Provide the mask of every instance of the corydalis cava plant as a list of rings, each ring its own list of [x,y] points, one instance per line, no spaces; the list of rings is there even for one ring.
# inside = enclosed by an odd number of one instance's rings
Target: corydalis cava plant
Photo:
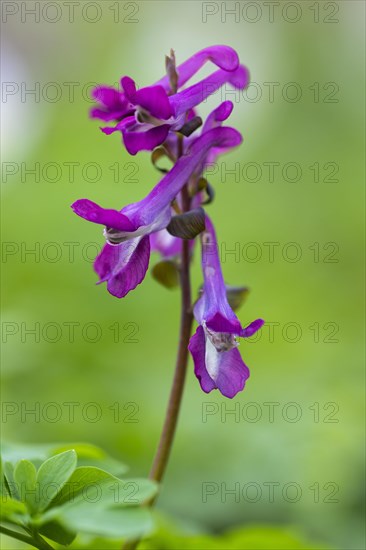
[[[229,293],[222,274],[215,231],[212,222],[202,208],[213,201],[214,193],[212,187],[203,176],[206,166],[215,162],[219,156],[241,144],[243,138],[237,130],[224,124],[232,113],[233,105],[230,101],[221,102],[203,121],[197,114],[196,108],[224,85],[243,90],[249,83],[249,71],[240,64],[237,53],[228,46],[213,46],[202,50],[177,67],[173,50],[166,59],[166,75],[152,85],[138,89],[134,81],[128,76],[122,76],[120,89],[100,85],[92,91],[96,104],[91,111],[91,117],[102,120],[107,125],[101,128],[106,135],[119,134],[128,153],[134,155],[141,151],[150,151],[153,164],[157,167],[161,157],[167,157],[172,164],[171,170],[159,169],[165,174],[157,185],[141,200],[117,209],[105,208],[87,199],[77,200],[72,206],[75,213],[84,219],[103,226],[106,244],[93,265],[101,283],[106,281],[108,292],[121,299],[142,282],[148,269],[151,251],[161,255],[157,279],[169,286],[176,275],[180,283],[182,298],[181,325],[176,367],[165,423],[150,477],[160,482],[165,470],[174,435],[184,383],[189,350],[193,358],[195,373],[203,391],[208,393],[217,388],[225,397],[232,398],[244,388],[249,372],[238,351],[239,339],[253,335],[264,323],[259,318],[244,329],[230,305],[231,288]],[[196,240],[201,240],[203,285],[199,298],[193,307],[191,295],[190,269]],[[208,60],[217,67],[212,74],[192,86],[189,81]],[[195,334],[191,336],[193,315],[199,324]]]

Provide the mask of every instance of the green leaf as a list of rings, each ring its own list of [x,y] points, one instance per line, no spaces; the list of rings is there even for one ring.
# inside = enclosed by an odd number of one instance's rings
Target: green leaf
[[[56,522],[64,527],[69,531],[83,532],[95,535],[112,537],[135,536],[151,528],[150,516],[146,509],[139,506],[156,494],[157,484],[147,479],[138,479],[120,480],[105,472],[92,468],[81,468],[76,470],[70,480],[80,480],[79,492],[71,496],[64,492],[56,498],[49,509],[41,516],[37,520],[36,524],[39,529],[48,524]],[[125,515],[125,511],[133,510],[133,513]],[[71,498],[66,502],[64,498]]]
[[[52,507],[61,505],[68,501],[72,501],[89,486],[104,483],[109,481],[111,483],[115,482],[120,482],[120,480],[107,472],[95,467],[88,466],[86,467],[77,467],[67,482],[52,502]]]
[[[119,461],[109,456],[105,451],[98,447],[88,443],[78,443],[74,444],[71,444],[54,447],[51,454],[57,454],[72,449],[77,453],[78,461],[78,466],[95,466],[103,469],[117,476],[124,474],[128,469],[126,465]]]
[[[126,508],[114,506],[107,508],[103,508],[91,503],[84,502],[77,506],[67,506],[60,508],[59,519],[70,528],[78,532],[109,538],[117,538],[121,537],[132,538],[143,535],[151,531],[153,526],[150,511],[146,508]]]
[[[38,467],[46,460],[50,457],[65,451],[74,449],[78,456],[78,465],[92,465],[100,467],[109,471],[115,475],[121,475],[128,470],[126,465],[108,455],[105,451],[98,447],[88,443],[48,444],[25,444],[2,442],[2,451],[3,463],[9,462],[15,465],[20,459],[27,459],[31,461]]]
[[[39,494],[39,498],[37,504],[37,511],[41,511],[45,510],[70,477],[76,467],[77,457],[75,450],[70,450],[63,453],[55,455],[55,456],[45,461],[40,467],[37,474],[36,482],[38,486]]]
[[[142,504],[154,496],[157,491],[157,484],[147,479],[128,479],[122,480],[100,469],[93,467],[81,467],[76,469],[62,489],[52,502],[50,511],[56,507],[68,504],[77,504],[83,501],[95,503],[96,506],[108,506],[112,504],[123,506],[136,506]]]
[[[72,549],[83,550],[121,550],[121,542],[120,538],[114,539],[108,539],[104,537],[97,537],[92,535],[88,535],[84,533],[80,533],[75,542],[71,547]]]
[[[9,462],[4,462],[3,466],[4,476],[6,480],[7,484],[7,488],[9,489],[10,495],[12,497],[17,500],[19,500],[19,494],[17,486],[14,479],[14,469],[13,465]]]
[[[234,550],[315,550],[320,550],[327,547],[317,543],[312,543],[305,539],[302,534],[294,529],[262,525],[250,527],[242,529],[236,529],[227,533],[224,537],[224,540],[227,541],[228,547]]]
[[[0,496],[8,496],[9,494],[5,478],[3,467],[3,462],[1,456],[0,458]]]
[[[37,498],[36,491],[36,478],[37,472],[34,464],[27,460],[24,459],[18,462],[14,470],[14,479],[18,489],[19,496],[21,501],[25,502],[30,512],[33,512],[36,508],[36,502]]]
[[[182,239],[193,239],[205,229],[205,211],[201,208],[197,208],[183,214],[173,216],[167,228],[168,232],[174,236],[178,237]]]
[[[28,519],[27,509],[24,503],[14,499],[8,496],[3,496],[0,500],[0,517],[2,521],[7,521],[18,525],[22,525],[24,519]]]
[[[162,260],[156,264],[153,268],[151,272],[154,279],[166,288],[171,289],[179,286],[179,274],[177,266],[175,262],[170,260]]]
[[[41,526],[38,532],[51,540],[63,545],[69,545],[74,540],[76,536],[76,532],[74,532],[68,528],[56,521],[51,521]]]
[[[23,459],[27,459],[32,461],[36,466],[39,465],[51,455],[50,450],[54,446],[47,444],[38,444],[34,445],[14,443],[2,442],[1,452],[4,462],[7,461],[16,464],[19,460]]]
[[[292,529],[288,529],[280,527],[261,525],[243,528],[234,530],[219,536],[200,534],[194,535],[185,534],[180,529],[164,524],[160,528],[152,537],[141,542],[140,546],[141,550],[256,550],[327,550],[327,546],[306,540],[302,534]]]
[[[73,444],[66,444],[55,446],[52,450],[53,455],[59,454],[68,450],[74,450],[78,457],[78,461],[82,458],[86,458],[98,460],[101,460],[105,458],[106,454],[102,449],[98,447],[88,443],[75,443]]]
[[[117,490],[117,485],[113,486],[114,491],[113,502],[120,504],[118,505],[132,506],[141,505],[156,495],[158,490],[158,486],[156,482],[143,478],[131,478],[129,479],[119,480],[118,491]]]

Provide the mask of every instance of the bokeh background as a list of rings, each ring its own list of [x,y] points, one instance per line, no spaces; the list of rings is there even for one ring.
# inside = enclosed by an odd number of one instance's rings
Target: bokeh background
[[[161,427],[173,372],[179,319],[179,292],[165,290],[148,274],[143,284],[122,301],[110,296],[103,286],[97,286],[91,262],[104,241],[100,229],[74,216],[69,204],[84,196],[115,209],[143,197],[159,177],[146,153],[129,158],[116,134],[107,138],[88,117],[90,87],[95,83],[115,84],[123,74],[131,75],[141,87],[158,80],[164,72],[164,55],[174,48],[179,63],[206,45],[227,44],[235,48],[250,71],[253,84],[245,94],[217,93],[203,108],[204,113],[224,99],[232,99],[236,105],[230,122],[244,134],[244,145],[224,158],[210,179],[216,190],[216,200],[208,209],[217,227],[226,281],[246,285],[252,290],[238,317],[245,323],[261,316],[269,322],[257,340],[241,342],[241,352],[252,373],[246,389],[231,402],[217,394],[203,395],[190,367],[176,441],[158,507],[189,531],[219,533],[233,527],[256,525],[284,526],[296,529],[313,544],[352,549],[364,548],[362,523],[363,513],[363,251],[364,3],[360,1],[276,3],[272,17],[266,2],[80,2],[72,16],[64,2],[40,2],[39,20],[20,6],[34,9],[34,2],[4,2],[2,32],[3,245],[2,254],[2,360],[3,438],[18,442],[86,441],[99,445],[130,466],[131,475],[147,475]],[[195,257],[193,289],[200,286],[199,255]],[[20,544],[3,539],[4,548],[21,548]],[[207,482],[214,494],[203,497]]]

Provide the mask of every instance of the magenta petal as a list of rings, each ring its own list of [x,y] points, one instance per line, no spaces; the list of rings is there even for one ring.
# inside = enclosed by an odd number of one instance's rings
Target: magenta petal
[[[92,92],[92,97],[100,104],[97,106],[92,108],[90,112],[91,118],[98,118],[107,122],[112,120],[116,120],[126,116],[131,112],[131,106],[126,99],[123,93],[116,89],[108,86],[96,86]]]
[[[164,142],[169,132],[170,125],[165,124],[160,126],[154,127],[146,131],[136,132],[132,131],[125,126],[122,130],[124,143],[128,152],[133,155],[142,150],[146,150],[150,151]]]
[[[94,107],[90,109],[90,118],[94,118],[102,120],[105,122],[108,122],[113,121],[119,118],[124,115],[119,111],[110,111],[103,109],[99,107]]]
[[[92,91],[92,95],[93,99],[102,104],[106,106],[114,106],[119,105],[123,99],[125,103],[126,102],[122,94],[116,89],[112,87],[106,86],[96,86]]]
[[[134,98],[136,91],[136,86],[134,81],[130,77],[126,76],[121,79],[121,84],[125,93],[126,97],[133,103]]]
[[[202,133],[217,126],[221,125],[221,123],[228,119],[232,112],[234,106],[231,101],[225,101],[215,109],[209,114],[202,129]]]
[[[250,75],[249,71],[247,67],[243,65],[240,65],[237,70],[232,73],[228,79],[228,81],[231,85],[240,90],[245,89],[248,85],[250,81]]]
[[[120,129],[117,124],[117,126],[113,127],[100,127],[101,130],[104,134],[109,135],[110,135],[115,132],[120,131]]]
[[[246,382],[250,375],[248,367],[245,365],[237,348],[236,348],[223,352],[216,352],[217,370],[217,375],[215,379],[216,386],[225,397],[232,398],[239,392],[243,390]]]
[[[102,208],[94,202],[87,199],[80,199],[73,203],[71,207],[77,215],[89,221],[103,225],[117,230],[130,232],[135,230],[136,228],[126,216],[115,210]]]
[[[100,278],[100,282],[107,281],[107,288],[110,293],[118,298],[122,298],[142,282],[146,274],[148,268],[150,255],[150,245],[148,236],[143,236],[114,246],[107,244],[97,258],[94,264],[94,268]]]
[[[199,381],[201,386],[202,390],[207,393],[211,392],[212,390],[216,388],[215,382],[212,380],[207,371],[205,363],[205,335],[202,326],[199,326],[196,331],[196,332],[191,338],[189,343],[188,348],[192,356],[194,363],[194,368],[195,374]]]
[[[218,311],[211,318],[206,321],[207,327],[212,331],[219,333],[224,333],[236,335],[240,335],[242,330],[241,325],[235,314],[228,305],[224,302],[221,306],[222,312]],[[220,304],[218,303],[216,308],[220,308]]]
[[[257,319],[251,323],[245,328],[241,331],[239,335],[242,337],[249,337],[255,334],[262,327],[264,323],[264,319]]]
[[[131,116],[126,116],[124,119],[117,123],[117,125],[113,127],[101,127],[102,132],[106,134],[107,135],[109,135],[115,132],[119,131],[123,132],[124,128],[127,127],[125,128],[131,127],[136,125],[136,121],[134,115],[129,115]]]
[[[228,72],[223,70],[219,70],[209,76],[196,84],[171,96],[170,101],[174,114],[177,117],[183,113],[205,101],[209,96],[217,92],[225,83],[229,83],[234,87],[241,90],[245,88],[249,82],[249,72],[244,66],[240,66],[234,72]]]
[[[230,101],[225,101],[214,110],[214,116],[216,121],[221,122],[225,121],[231,114],[234,106],[232,102]]]
[[[127,249],[122,247],[127,243],[123,243],[120,245],[111,245],[108,243],[104,245],[102,250],[95,260],[94,265],[94,271],[98,274],[99,278],[99,283],[106,281],[112,273],[114,268],[118,263],[122,249],[127,250]]]
[[[134,104],[142,107],[153,116],[159,119],[169,119],[172,115],[172,111],[167,93],[165,91],[162,86],[153,86],[149,87],[143,88],[136,92],[134,99]]]
[[[237,53],[230,46],[216,45],[204,49],[198,52],[177,67],[177,72],[179,77],[178,84],[179,87],[183,86],[207,61],[210,61],[225,71],[232,71],[236,70],[239,64],[239,59]],[[157,84],[162,85],[167,90],[169,90],[169,80],[167,76],[164,76]]]
[[[172,115],[172,111],[167,93],[162,86],[158,85],[151,86],[136,90],[135,82],[129,77],[126,76],[121,79],[121,83],[128,100],[135,105],[140,106],[147,111],[153,116],[159,119],[169,119]]]

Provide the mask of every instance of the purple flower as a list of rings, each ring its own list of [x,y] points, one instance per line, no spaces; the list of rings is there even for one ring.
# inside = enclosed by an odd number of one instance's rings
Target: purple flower
[[[218,70],[200,82],[171,95],[170,84],[168,76],[163,78],[154,85],[137,90],[135,83],[130,77],[122,77],[121,82],[123,92],[106,87],[99,87],[94,92],[94,97],[99,99],[100,105],[91,111],[91,116],[100,118],[105,121],[118,120],[116,127],[105,127],[101,129],[108,135],[116,131],[121,131],[126,149],[133,155],[142,150],[152,150],[163,143],[168,137],[169,132],[179,131],[187,121],[187,114],[225,84],[230,83],[234,88],[241,89],[245,88],[249,81],[249,72],[244,66],[240,66],[238,57],[234,49],[224,46],[214,46],[200,51],[177,68],[178,78],[178,88],[184,85],[206,61],[210,60],[218,66]]]
[[[202,163],[212,147],[232,147],[241,143],[242,139],[240,133],[230,127],[217,127],[208,131],[194,140],[186,152],[145,198],[138,202],[124,207],[121,211],[106,209],[87,199],[78,200],[72,206],[75,213],[85,219],[105,226],[106,245],[96,260],[94,267],[100,278],[100,282],[107,281],[108,292],[118,297],[122,297],[137,286],[144,278],[148,267],[150,254],[150,242],[149,235],[166,228],[171,220],[172,214],[171,204],[195,171]]]
[[[210,61],[223,70],[230,71],[237,69],[239,65],[239,60],[236,52],[232,48],[225,46],[212,46],[199,51],[183,63],[177,67],[178,77],[178,88],[182,87],[207,61]],[[92,90],[92,97],[98,102],[97,106],[92,108],[90,114],[92,118],[98,118],[104,121],[118,121],[128,115],[134,114],[135,110],[134,106],[129,103],[123,91],[121,91],[109,86],[98,86]],[[170,82],[168,76],[165,76],[153,86],[161,86],[168,94],[170,91]]]
[[[262,319],[258,319],[245,328],[242,328],[241,324],[227,301],[226,290],[219,259],[219,255],[215,232],[211,220],[206,215],[206,231],[201,235],[202,245],[202,267],[204,278],[203,294],[194,307],[194,315],[200,326],[190,340],[189,349],[192,355],[194,362],[195,373],[203,390],[208,393],[217,388],[225,397],[232,398],[243,389],[249,376],[249,370],[243,361],[238,350],[238,338],[251,336],[260,329],[264,322]]]

